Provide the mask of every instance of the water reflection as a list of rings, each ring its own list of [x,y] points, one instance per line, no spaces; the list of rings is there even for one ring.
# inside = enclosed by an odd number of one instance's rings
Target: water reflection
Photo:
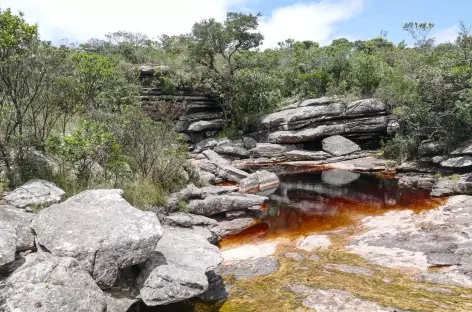
[[[357,173],[338,170],[326,170],[297,173],[284,173],[279,175],[281,183],[279,188],[269,195],[270,202],[265,212],[262,216],[262,223],[238,235],[225,239],[222,243],[222,247],[236,243],[248,242],[278,236],[296,236],[321,231],[337,229],[353,223],[363,217],[370,215],[379,215],[389,210],[402,209],[411,209],[418,211],[434,207],[439,204],[441,200],[431,199],[428,193],[416,190],[399,188],[397,179],[386,177],[380,177],[373,174]]]

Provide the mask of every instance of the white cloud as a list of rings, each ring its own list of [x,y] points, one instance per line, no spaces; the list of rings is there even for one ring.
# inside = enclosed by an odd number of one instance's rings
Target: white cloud
[[[456,25],[442,30],[439,30],[431,36],[436,38],[435,39],[436,44],[444,43],[449,42],[454,42],[456,39],[458,35],[459,30],[459,26]]]
[[[359,13],[362,9],[364,4],[364,0],[338,0],[334,1],[327,1],[304,3],[300,3],[285,7],[275,9],[269,17],[262,21],[260,28],[265,36],[264,47],[274,47],[279,42],[289,38],[297,40],[310,40],[318,42],[321,44],[327,44],[335,37],[336,23],[347,20]]]
[[[265,1],[269,6],[272,0],[135,0],[131,1],[119,0],[2,0],[0,7],[24,11],[27,21],[39,23],[42,39],[57,41],[67,38],[73,41],[83,42],[91,38],[102,38],[106,33],[121,30],[142,32],[153,38],[163,33],[171,35],[189,33],[194,22],[211,17],[222,20],[229,9],[237,7],[247,11],[243,6],[255,1]],[[325,44],[336,37],[336,23],[347,20],[362,10],[364,0],[314,0],[308,3],[302,3],[276,8],[269,14],[262,18],[260,29],[266,37],[264,47],[273,47],[280,41],[290,38],[297,40],[313,40]]]

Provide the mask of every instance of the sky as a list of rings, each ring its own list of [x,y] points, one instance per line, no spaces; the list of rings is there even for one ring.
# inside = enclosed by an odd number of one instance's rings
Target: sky
[[[367,39],[378,36],[382,30],[388,33],[387,38],[396,43],[404,39],[411,44],[410,35],[401,29],[406,22],[434,22],[436,26],[432,33],[439,43],[454,40],[457,33],[459,21],[463,21],[468,25],[472,25],[472,0],[466,0],[79,0],[1,0],[0,8],[24,12],[28,22],[39,24],[42,39],[58,43],[65,39],[71,42],[84,42],[91,38],[103,38],[106,33],[122,30],[145,33],[153,39],[161,34],[176,35],[190,32],[193,23],[208,18],[223,20],[227,12],[232,11],[262,13],[259,30],[265,35],[264,48],[276,47],[277,43],[289,38],[297,40],[312,40],[324,45],[329,44],[333,39],[345,37],[350,40]]]

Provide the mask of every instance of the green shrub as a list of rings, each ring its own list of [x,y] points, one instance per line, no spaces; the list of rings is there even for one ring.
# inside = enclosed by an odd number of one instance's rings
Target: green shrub
[[[125,184],[123,197],[132,205],[137,208],[144,210],[150,210],[154,206],[164,205],[167,200],[167,194],[165,189],[151,181],[145,180],[135,181]]]

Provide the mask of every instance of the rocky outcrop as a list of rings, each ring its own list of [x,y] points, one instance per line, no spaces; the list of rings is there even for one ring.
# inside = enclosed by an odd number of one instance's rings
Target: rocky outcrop
[[[323,139],[322,144],[324,151],[334,156],[341,156],[353,153],[361,150],[361,148],[355,143],[339,135],[336,135]]]
[[[252,158],[264,157],[273,158],[285,156],[285,153],[291,150],[295,149],[295,147],[293,146],[288,146],[276,144],[266,143],[257,143],[255,147],[249,151]]]
[[[53,311],[76,312],[103,312],[108,311],[105,296],[89,274],[81,268],[79,262],[72,258],[68,257],[55,257],[46,253],[34,254],[27,256],[26,263],[17,270],[5,281],[4,286],[0,294],[0,302],[2,311],[8,312],[25,311]]]
[[[231,193],[232,194],[218,195],[211,195],[203,199],[199,200],[193,200],[189,202],[188,206],[189,212],[196,214],[201,215],[209,216],[224,212],[236,210],[247,209],[251,208],[260,209],[260,206],[269,199],[267,197],[249,194]]]
[[[72,257],[78,260],[81,265],[97,282],[101,287],[106,288],[112,287],[120,274],[120,270],[144,262],[154,253],[155,247],[162,235],[161,227],[158,218],[151,212],[143,212],[133,207],[121,197],[122,190],[89,190],[72,197],[61,204],[57,204],[42,210],[33,222],[32,227],[36,233],[39,244],[54,255],[62,257]]]
[[[17,208],[21,208],[30,210],[45,207],[59,202],[65,197],[65,192],[52,183],[44,180],[32,180],[9,193],[4,197],[7,203]]]
[[[269,172],[265,170],[261,170],[249,175],[248,177],[240,181],[239,186],[239,192],[243,193],[250,192],[259,192],[276,187],[278,186],[280,182],[278,177],[275,173]]]
[[[318,140],[333,135],[341,135],[358,140],[374,139],[377,140],[386,135],[389,125],[389,118],[386,105],[379,101],[374,99],[368,99],[345,103],[336,98],[323,97],[323,98],[308,100],[292,104],[277,112],[272,113],[262,117],[258,124],[253,127],[253,136],[257,138],[261,141],[266,141],[272,143],[301,143]]]
[[[332,157],[332,155],[323,151],[319,151],[315,152],[302,150],[293,150],[285,153],[287,160],[292,161],[314,161],[325,160]]]
[[[210,243],[203,237],[191,229],[165,228],[165,233],[163,237],[157,245],[155,254],[144,264],[140,275],[137,280],[137,284],[142,298],[145,303],[150,306],[162,305],[182,301],[196,296],[203,293],[207,290],[209,285],[206,273],[215,269],[223,260],[220,255],[218,248]]]

